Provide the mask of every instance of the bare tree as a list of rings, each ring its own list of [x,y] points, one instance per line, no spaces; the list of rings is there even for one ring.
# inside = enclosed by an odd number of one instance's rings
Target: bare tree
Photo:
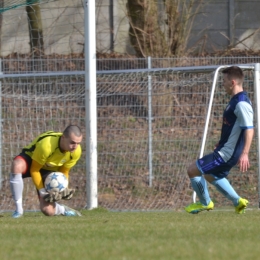
[[[39,4],[38,5],[37,0],[35,4],[30,5],[31,1],[32,0],[27,0],[28,5],[26,7],[28,22],[30,38],[30,45],[31,51],[34,57],[39,57],[44,51],[43,32],[42,25],[41,12]]]
[[[3,15],[1,10],[0,15],[0,38],[1,40],[2,39],[2,27]],[[4,5],[4,1],[0,1],[0,9],[3,10]],[[1,41],[0,39],[0,54],[2,53],[2,46]]]
[[[162,0],[165,20],[164,21],[164,27],[160,23],[158,13],[158,0],[127,0],[127,9],[130,26],[129,33],[130,41],[135,49],[137,56],[141,57],[152,56],[162,57],[169,56],[181,56],[185,53],[187,45],[194,19],[200,8],[203,1],[201,0]]]
[[[128,0],[127,7],[130,26],[129,33],[131,43],[135,49],[137,56],[141,57],[150,56],[151,54],[155,54],[161,57],[167,55],[167,46],[164,35],[162,31],[159,26],[157,16],[158,18],[157,0]]]

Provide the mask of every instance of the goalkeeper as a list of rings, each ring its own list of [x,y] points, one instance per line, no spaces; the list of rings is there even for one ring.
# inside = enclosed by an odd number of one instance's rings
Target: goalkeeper
[[[70,125],[62,132],[64,133],[51,131],[43,133],[37,137],[27,146],[23,148],[21,153],[15,157],[12,163],[10,178],[10,184],[13,198],[15,202],[16,209],[12,216],[14,218],[20,218],[23,214],[22,200],[23,188],[23,178],[31,177],[39,195],[40,208],[43,214],[47,216],[59,215],[70,216],[80,216],[79,212],[66,206],[55,202],[64,199],[71,199],[75,190],[67,188],[62,192],[50,193],[47,192],[44,187],[44,180],[49,173],[56,171],[62,172],[69,180],[69,171],[77,162],[81,155],[81,148],[80,144],[82,140],[82,134],[80,128],[75,125]]]
[[[247,94],[243,89],[243,81],[244,77],[243,72],[240,67],[234,66],[223,69],[223,86],[227,94],[231,96],[231,98],[223,114],[223,119],[220,139],[213,152],[201,158],[190,165],[188,169],[188,174],[193,189],[196,193],[199,199],[199,202],[188,205],[185,209],[188,213],[199,213],[200,211],[211,210],[215,207],[209,195],[206,180],[214,186],[221,193],[234,204],[236,214],[244,213],[248,204],[248,200],[239,196],[226,178],[230,171],[235,165],[239,166],[241,172],[246,172],[250,166],[249,159],[249,152],[254,133],[253,124],[253,110],[251,102]]]

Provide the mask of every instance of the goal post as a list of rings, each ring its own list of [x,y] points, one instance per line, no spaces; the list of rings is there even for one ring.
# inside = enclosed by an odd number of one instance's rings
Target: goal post
[[[260,125],[259,127],[260,121],[260,63],[256,63],[258,64],[255,64],[254,77],[254,87],[255,93],[256,115],[257,133],[257,154],[258,172],[258,206],[260,209],[260,166],[259,168],[260,162],[260,139],[259,141],[260,133]]]
[[[86,146],[86,169],[87,175],[86,186],[87,200],[86,209],[93,209],[98,207],[98,197],[97,164],[97,117],[96,94],[96,35],[95,22],[96,24],[95,15],[95,1],[91,1],[85,0],[84,3],[85,16],[84,14],[85,44],[85,84],[86,92],[85,90],[86,118],[86,140],[85,138]]]

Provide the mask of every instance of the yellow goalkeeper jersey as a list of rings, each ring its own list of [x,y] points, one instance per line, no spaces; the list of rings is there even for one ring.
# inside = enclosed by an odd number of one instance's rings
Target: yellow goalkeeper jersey
[[[23,152],[24,152],[28,155],[34,160],[40,164],[43,165],[42,169],[54,171],[58,171],[59,167],[62,166],[66,167],[68,169],[72,168],[80,158],[82,152],[80,144],[77,148],[73,153],[69,152],[61,152],[59,146],[59,142],[61,137],[63,133],[50,131],[42,134],[37,137],[27,146],[23,148]]]

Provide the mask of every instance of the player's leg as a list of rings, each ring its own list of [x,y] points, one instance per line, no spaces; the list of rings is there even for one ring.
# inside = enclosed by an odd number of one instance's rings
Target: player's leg
[[[65,205],[56,203],[56,207],[55,208],[56,212],[55,215],[72,216],[82,216],[82,214],[80,212]]]
[[[26,172],[27,168],[28,168],[26,160],[20,156],[17,156],[13,161],[12,163],[10,177],[10,185],[12,193],[12,196],[15,203],[16,208],[14,214],[13,212],[13,217],[16,218],[21,217],[23,214],[22,198],[24,185],[23,183],[22,174]]]
[[[215,186],[218,191],[224,195],[227,199],[231,200],[235,207],[236,205],[237,207],[240,196],[239,198],[239,196],[229,182],[226,178],[221,178],[223,179],[217,179],[211,182],[211,184]]]
[[[219,192],[232,202],[235,208],[235,212],[239,214],[244,213],[244,209],[247,207],[248,203],[248,201],[247,200],[240,197],[236,192],[230,183],[226,178],[220,178],[222,179],[217,179],[211,182],[211,184],[215,186]]]
[[[193,162],[188,169],[188,173],[193,190],[196,192],[198,199],[199,197],[199,202],[195,203],[192,203],[186,207],[185,206],[185,210],[189,213],[195,214],[205,210],[212,210],[214,207],[214,205],[210,198],[207,186],[207,182],[206,181],[198,169],[196,162]]]
[[[200,164],[204,172],[204,176],[208,182],[209,182],[216,187],[219,192],[232,202],[235,207],[235,212],[239,214],[243,213],[245,208],[247,207],[248,202],[247,200],[240,197],[226,178],[226,177],[229,173],[230,169],[237,163],[230,161],[226,162],[222,159],[218,153],[213,153],[214,157],[214,161],[210,166],[204,165],[206,164],[203,165],[204,160],[202,159]]]
[[[196,162],[195,162],[189,166],[188,170],[188,174],[190,179],[191,185],[193,189],[196,193],[198,197],[200,202],[205,206],[209,205],[209,204],[211,201],[209,194],[206,180],[204,178],[198,168]]]
[[[54,216],[55,214],[55,205],[56,203],[54,202],[50,203],[52,202],[46,202],[43,198],[39,196],[39,192],[37,191],[38,192],[38,196],[40,204],[40,209],[43,214],[47,216]]]
[[[213,152],[213,153],[206,155],[198,160],[189,167],[188,172],[192,186],[198,197],[201,203],[194,203],[185,208],[186,211],[190,213],[197,213],[204,210],[209,210],[213,209],[214,205],[209,196],[208,191],[207,184],[206,180],[210,182],[214,180],[214,173],[226,174],[231,167],[225,162],[217,152]]]
[[[60,204],[56,202],[50,203],[51,202],[46,202],[43,198],[39,196],[40,205],[40,209],[44,215],[49,216],[61,215],[66,216],[81,216],[81,213],[74,209],[68,207],[68,206]]]
[[[55,202],[46,202],[42,196],[41,198],[39,191],[36,189],[37,192],[40,205],[40,209],[43,214],[47,216],[54,216],[55,214]],[[43,183],[44,183],[47,176],[52,173],[52,171],[43,169],[40,169],[40,172]]]

